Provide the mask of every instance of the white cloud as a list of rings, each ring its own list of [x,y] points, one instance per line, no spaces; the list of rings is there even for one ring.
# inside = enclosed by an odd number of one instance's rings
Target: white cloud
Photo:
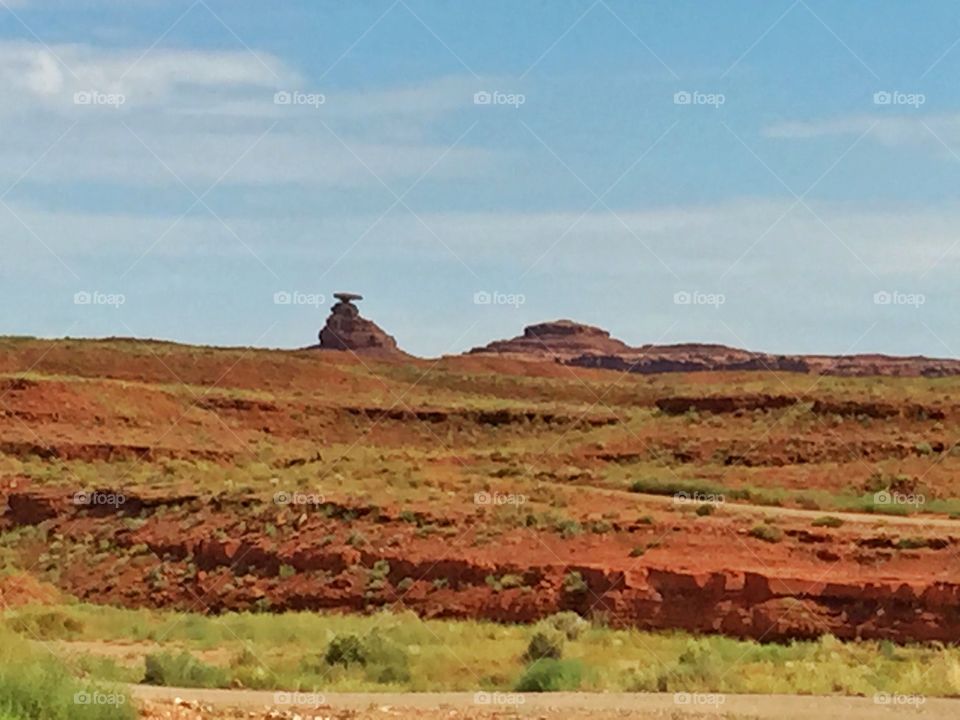
[[[882,114],[869,115],[851,115],[834,118],[803,121],[787,121],[768,126],[761,132],[768,138],[790,140],[806,140],[842,136],[857,136],[867,133],[865,138],[889,147],[928,146],[937,152],[950,153],[943,146],[943,142],[960,153],[960,115],[908,115],[889,116]]]
[[[7,116],[7,129],[0,139],[0,182],[12,183],[29,169],[28,181],[65,183],[95,181],[129,186],[178,187],[177,175],[199,193],[215,182],[260,186],[289,183],[322,187],[380,186],[380,179],[401,191],[443,155],[443,160],[430,172],[437,178],[479,175],[495,161],[496,152],[471,147],[469,139],[447,152],[447,145],[426,138],[426,129],[436,116],[471,105],[476,79],[448,76],[414,86],[328,94],[320,107],[276,105],[273,94],[279,90],[318,93],[298,72],[270,54],[190,50],[108,51],[84,45],[44,46],[38,43],[0,42],[0,117]],[[74,94],[91,91],[118,96],[123,101],[101,104],[77,104]],[[50,151],[51,146],[73,123],[77,125]]]

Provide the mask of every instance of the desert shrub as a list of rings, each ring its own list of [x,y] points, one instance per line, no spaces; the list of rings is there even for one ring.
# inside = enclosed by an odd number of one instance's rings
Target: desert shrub
[[[505,574],[499,580],[501,587],[505,589],[522,587],[526,584],[522,575],[514,574]]]
[[[834,516],[823,516],[815,519],[812,523],[812,527],[822,527],[837,528],[843,525],[843,520]]]
[[[569,640],[575,640],[581,635],[582,631],[588,627],[588,623],[576,612],[568,611],[563,611],[550,616],[545,621],[546,625],[555,629],[562,633]]]
[[[565,577],[563,583],[564,592],[571,594],[577,594],[586,593],[589,589],[580,572],[576,571],[571,571]]]
[[[631,549],[629,555],[634,558],[643,556],[646,551],[646,546],[638,545]]]
[[[715,510],[714,506],[710,504],[702,504],[697,507],[695,511],[696,515],[701,516],[708,516],[713,514]]]
[[[543,692],[574,691],[579,689],[583,672],[581,661],[573,660],[543,659],[532,663],[527,667],[516,686],[516,690],[520,692]]]
[[[523,658],[530,663],[542,659],[561,659],[563,651],[565,635],[558,629],[551,627],[545,627],[534,632]]]
[[[768,542],[773,543],[782,541],[783,533],[778,527],[762,524],[752,527],[748,534],[752,537]]]
[[[412,588],[415,582],[413,578],[406,577],[397,582],[397,589],[402,592],[405,592]]]
[[[362,638],[354,634],[335,636],[329,644],[324,655],[324,660],[327,665],[343,665],[345,668],[355,664],[366,665],[366,657]]]
[[[329,666],[340,665],[346,668],[361,667],[369,680],[380,683],[394,683],[405,682],[410,679],[409,662],[406,651],[380,634],[375,629],[363,637],[354,634],[337,636],[330,642],[324,655],[324,662]]]
[[[577,521],[570,519],[564,519],[556,522],[554,528],[563,538],[567,539],[579,535],[583,532],[583,527]]]
[[[610,532],[613,528],[613,525],[607,520],[601,519],[599,520],[594,520],[589,522],[587,527],[591,533],[598,534],[602,534]]]
[[[907,537],[898,539],[896,546],[897,549],[919,549],[927,547],[930,543],[927,539],[919,537]]]
[[[149,685],[206,688],[228,687],[230,680],[229,674],[224,669],[204,663],[188,652],[184,651],[178,654],[168,652],[152,653],[145,656],[145,671],[143,682]]]

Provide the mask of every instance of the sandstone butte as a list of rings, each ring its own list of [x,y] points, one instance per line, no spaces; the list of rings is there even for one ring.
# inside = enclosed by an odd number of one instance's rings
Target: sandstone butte
[[[356,293],[338,292],[333,295],[338,301],[331,307],[331,312],[318,336],[321,343],[314,348],[325,350],[350,351],[359,353],[389,355],[401,355],[395,339],[372,321],[362,317],[354,302],[362,300],[362,296]]]

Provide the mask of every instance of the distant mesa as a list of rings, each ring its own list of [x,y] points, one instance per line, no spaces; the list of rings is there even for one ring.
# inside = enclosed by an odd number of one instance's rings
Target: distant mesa
[[[362,300],[362,295],[348,292],[338,292],[333,295],[338,301],[333,305],[325,325],[319,332],[319,345],[312,347],[323,350],[349,351],[357,353],[390,355],[403,353],[399,350],[395,338],[389,335],[375,323],[361,316],[354,302]]]
[[[472,349],[469,353],[488,353],[518,355],[566,360],[584,354],[614,354],[628,352],[633,349],[618,339],[611,338],[609,332],[600,328],[563,319],[527,326],[524,330],[523,335],[507,340],[496,341],[482,347]]]
[[[492,355],[509,357],[514,359],[551,360],[564,365],[647,374],[672,372],[719,371],[756,371],[789,372],[844,376],[910,376],[943,377],[960,375],[960,360],[919,357],[899,357],[871,354],[839,356],[821,355],[782,355],[758,352],[716,344],[690,343],[663,345],[648,344],[632,347],[599,328],[566,319],[526,326],[522,335],[506,340],[495,341],[469,351],[470,355]]]

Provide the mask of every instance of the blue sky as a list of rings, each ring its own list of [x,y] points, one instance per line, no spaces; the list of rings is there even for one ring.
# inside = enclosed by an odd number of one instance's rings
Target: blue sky
[[[871,352],[960,356],[955,280],[960,258],[960,88],[960,10],[951,2],[844,2],[761,0],[727,3],[566,0],[480,3],[398,0],[360,2],[208,0],[5,0],[0,10],[0,299],[5,307],[0,333],[51,337],[131,335],[206,344],[298,347],[313,343],[334,290],[362,292],[362,309],[417,355],[447,354],[519,333],[526,324],[564,316],[602,326],[631,343],[709,341],[779,352]],[[485,92],[495,101],[478,105],[474,94]]]

